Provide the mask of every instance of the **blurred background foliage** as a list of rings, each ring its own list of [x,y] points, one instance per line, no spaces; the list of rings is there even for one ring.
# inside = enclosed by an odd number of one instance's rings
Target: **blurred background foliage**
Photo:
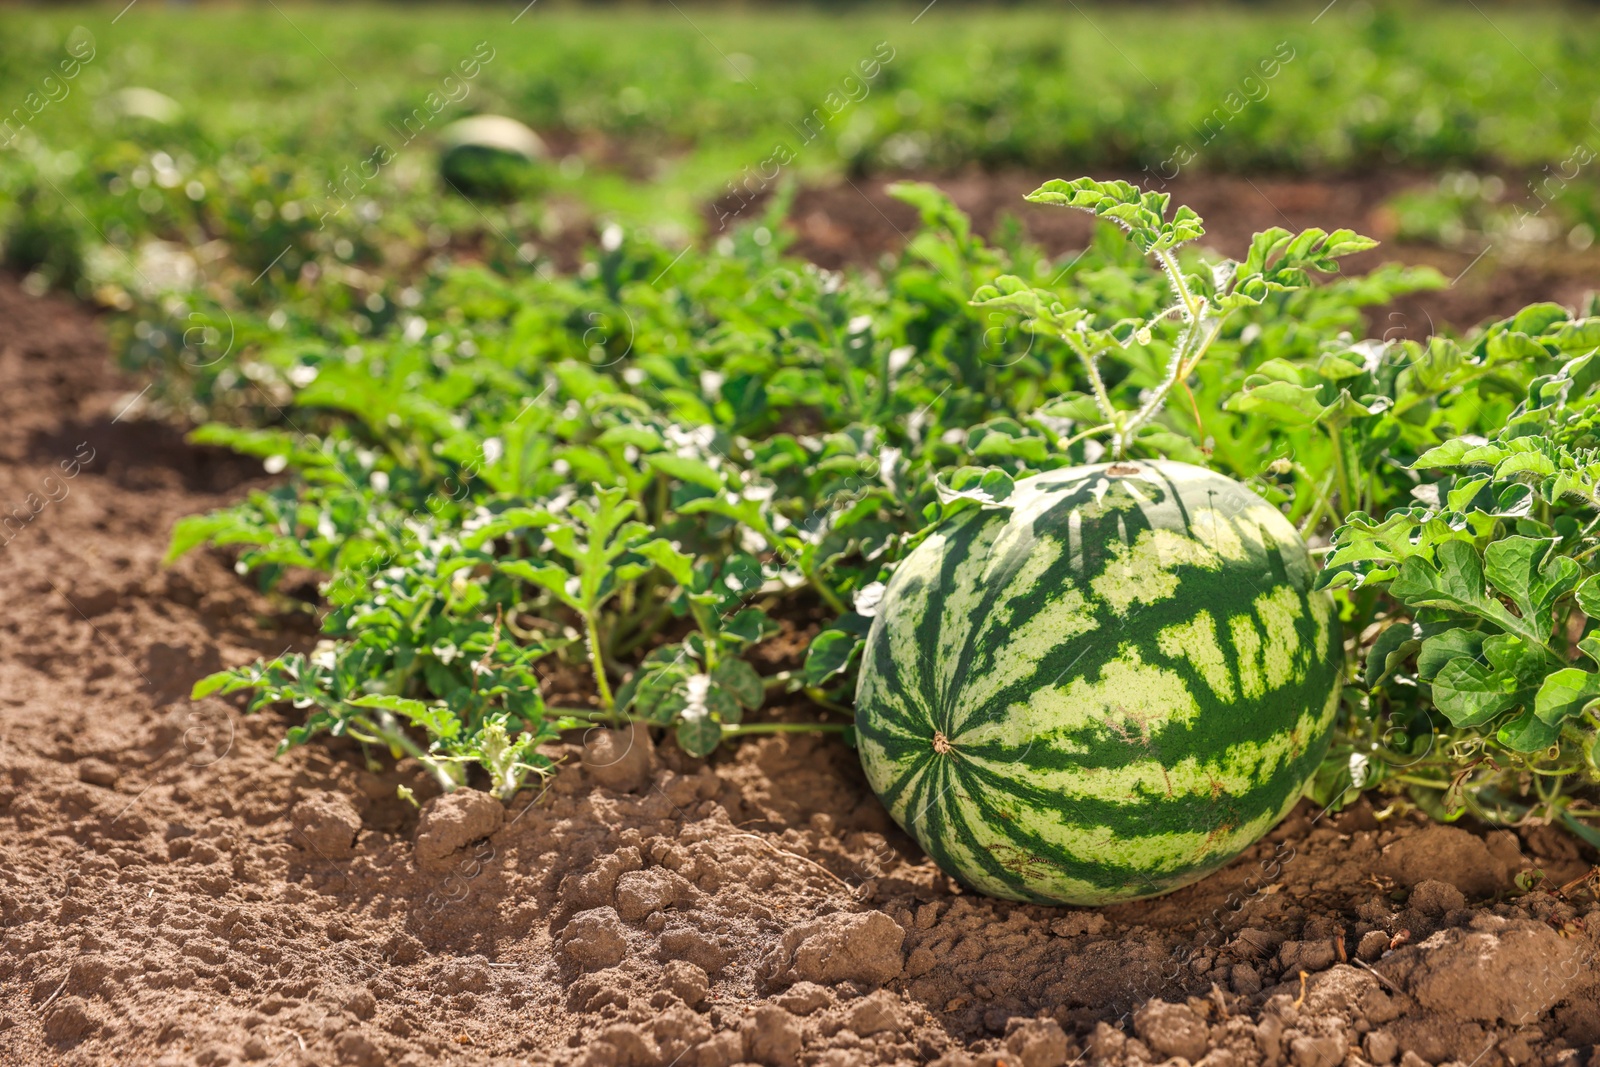
[[[144,0],[128,8],[0,9],[0,141],[0,213],[15,227],[79,227],[125,249],[145,234],[190,245],[301,242],[322,216],[419,229],[423,240],[486,221],[439,181],[432,151],[448,122],[473,113],[505,113],[533,127],[549,146],[542,202],[507,221],[535,232],[561,228],[566,211],[702,230],[707,199],[756,194],[781,178],[943,173],[969,166],[1061,173],[1206,171],[1357,172],[1372,168],[1570,170],[1577,149],[1600,141],[1600,18],[1587,9],[1518,5],[1405,5],[1342,1],[1319,16],[1320,5],[1175,6],[1125,5],[875,7],[536,5],[383,8],[354,6],[167,6]],[[87,58],[73,80],[59,76],[76,28]],[[52,191],[43,209],[29,193]]]

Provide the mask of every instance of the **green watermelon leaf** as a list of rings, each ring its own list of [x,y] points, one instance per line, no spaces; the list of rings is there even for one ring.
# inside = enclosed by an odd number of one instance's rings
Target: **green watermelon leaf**
[[[1533,753],[1549,748],[1559,737],[1559,729],[1540,720],[1531,707],[1500,728],[1495,735],[1498,742],[1515,753]]]
[[[1463,657],[1474,660],[1482,656],[1483,645],[1489,634],[1476,630],[1458,627],[1449,629],[1429,637],[1420,643],[1417,661],[1419,677],[1425,680],[1432,680],[1446,664],[1452,660]]]
[[[1440,711],[1457,727],[1470,727],[1484,724],[1517,704],[1519,695],[1514,677],[1472,660],[1457,658],[1446,663],[1433,680],[1433,698]]]
[[[1484,552],[1487,580],[1501,594],[1513,600],[1520,612],[1524,630],[1541,643],[1548,640],[1553,621],[1553,606],[1558,599],[1575,588],[1580,572],[1578,564],[1569,558],[1551,554],[1559,540],[1512,536],[1491,544]]]
[[[368,695],[348,701],[353,707],[381,709],[401,715],[413,724],[422,728],[432,737],[442,742],[452,741],[460,735],[462,724],[445,703],[429,704],[419,700],[389,695]]]
[[[1482,565],[1477,552],[1471,545],[1457,541],[1450,541],[1438,546],[1436,565],[1421,555],[1410,556],[1403,561],[1391,588],[1395,596],[1415,607],[1440,607],[1482,615],[1488,606]]]
[[[722,490],[725,478],[706,461],[692,457],[665,453],[647,455],[643,457],[645,463],[672,478],[716,492]]]
[[[685,752],[692,757],[704,757],[710,755],[722,741],[722,727],[707,716],[693,719],[685,718],[678,723],[675,732],[676,739]]]
[[[804,682],[809,687],[816,688],[821,687],[850,670],[859,659],[865,643],[863,635],[833,629],[819,633],[808,649],[803,671]]]
[[[714,683],[745,708],[754,710],[760,707],[765,697],[765,684],[754,667],[744,660],[735,658],[726,658],[719,662],[711,676]]]
[[[1551,726],[1558,726],[1565,720],[1579,716],[1600,698],[1600,675],[1575,668],[1564,668],[1551,673],[1546,677],[1535,698],[1534,713],[1541,722]]]
[[[1409,620],[1402,620],[1385,628],[1375,640],[1368,652],[1363,681],[1368,689],[1375,689],[1394,676],[1406,662],[1423,644],[1417,624]]]
[[[731,648],[740,648],[758,643],[778,633],[780,629],[779,625],[761,608],[744,608],[720,626],[719,634]]]
[[[934,489],[946,515],[953,514],[957,506],[964,504],[975,504],[984,508],[1008,507],[1007,501],[1014,489],[1014,480],[1009,473],[999,469],[968,466],[957,469],[946,482],[936,475],[933,482]]]
[[[1580,610],[1591,619],[1600,619],[1600,573],[1588,575],[1575,589],[1576,602]]]
[[[634,551],[657,564],[671,576],[681,587],[690,588],[694,582],[693,557],[661,538],[656,538],[634,548]]]
[[[1325,406],[1318,398],[1318,389],[1271,378],[1261,377],[1257,379],[1246,379],[1243,389],[1226,402],[1225,410],[1269,418],[1288,427],[1303,427],[1312,425],[1322,417]]]

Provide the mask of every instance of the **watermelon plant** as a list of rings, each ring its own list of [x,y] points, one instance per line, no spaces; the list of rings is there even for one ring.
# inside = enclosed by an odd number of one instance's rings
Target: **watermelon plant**
[[[1363,309],[1444,282],[1434,271],[1393,267],[1336,275],[1338,257],[1371,244],[1347,231],[1264,232],[1234,261],[1197,248],[1201,220],[1125,183],[1048,184],[1037,198],[1090,210],[1103,222],[1087,250],[1057,263],[1004,226],[988,241],[933,187],[896,187],[923,219],[904,252],[869,272],[826,272],[787,254],[783,199],[709,249],[680,249],[618,228],[568,274],[510,259],[481,266],[434,260],[361,336],[344,327],[345,286],[303,285],[270,313],[234,306],[236,349],[226,361],[181,363],[183,388],[228,419],[196,435],[259,457],[286,480],[230,508],[180,524],[172,551],[220,545],[288,609],[315,612],[324,644],[216,675],[196,692],[249,692],[253,706],[291,702],[305,714],[287,744],[329,733],[424,762],[446,787],[484,779],[505,796],[549,769],[539,747],[565,728],[636,720],[665,729],[694,755],[751,732],[824,728],[852,738],[863,651],[895,571],[944,522],[998,522],[1019,482],[1087,464],[1180,461],[1223,474],[1267,502],[1319,562],[1343,632],[1346,686],[1312,793],[1332,805],[1374,785],[1442,817],[1560,818],[1584,833],[1597,812],[1585,789],[1595,776],[1595,714],[1576,698],[1561,706],[1559,759],[1505,747],[1498,718],[1464,725],[1398,631],[1380,645],[1389,674],[1371,672],[1379,635],[1438,619],[1379,568],[1362,571],[1352,531],[1397,508],[1482,550],[1506,535],[1565,539],[1555,551],[1588,568],[1593,534],[1571,485],[1533,488],[1534,469],[1509,468],[1482,493],[1545,495],[1523,515],[1468,520],[1451,480],[1425,519],[1436,470],[1416,460],[1450,439],[1497,436],[1529,394],[1552,395],[1544,379],[1594,347],[1594,321],[1551,307],[1428,344],[1363,341]],[[1556,674],[1588,624],[1574,590],[1557,592],[1540,663]],[[1233,843],[1271,807],[1264,794],[1216,817]],[[1296,757],[1263,776],[1290,790],[1325,735],[1305,733]],[[1467,614],[1450,627],[1483,635],[1485,656],[1499,654],[1494,618]],[[143,367],[177,361],[174,348],[134,343],[130,356]],[[1302,712],[1264,719],[1263,736],[1288,736]],[[1140,891],[1182,876],[1153,862]],[[1564,385],[1567,404],[1589,401],[1590,378]],[[1438,568],[1434,541],[1406,537]],[[1557,414],[1531,402],[1526,427]]]
[[[1600,318],[1572,319],[1566,309],[1545,303],[1490,327],[1470,350],[1435,343],[1370,350],[1359,369],[1277,367],[1249,383],[1234,403],[1248,407],[1266,391],[1298,434],[1328,434],[1346,459],[1340,496],[1355,505],[1333,534],[1319,583],[1346,596],[1366,630],[1362,678],[1372,701],[1367,737],[1353,736],[1350,757],[1359,785],[1387,778],[1433,814],[1450,819],[1468,811],[1491,822],[1552,820],[1597,844],[1594,804],[1581,790],[1600,779],[1600,579],[1596,579],[1600,442],[1595,435]],[[1370,513],[1387,488],[1394,504],[1379,518]]]
[[[232,547],[269,590],[297,572],[323,573],[325,647],[218,675],[199,692],[251,691],[257,704],[293,701],[308,712],[291,743],[327,730],[400,753],[414,752],[407,728],[428,737],[420,755],[452,786],[475,760],[508,790],[537,768],[532,754],[550,731],[583,722],[638,718],[672,728],[689,751],[706,753],[728,735],[806,724],[743,721],[763,705],[797,701],[844,714],[825,726],[844,731],[866,617],[854,610],[927,523],[977,486],[1087,459],[1093,441],[1058,432],[1063,420],[1042,410],[1085,384],[1081,364],[1042,344],[1021,346],[1020,359],[993,359],[988,310],[968,304],[972,289],[1009,271],[1056,280],[1058,297],[1104,304],[1117,320],[1152,316],[1144,288],[1160,277],[1107,238],[1064,273],[1027,245],[988,246],[934,189],[904,187],[928,224],[889,279],[846,278],[786,259],[771,240],[784,206],[736,233],[730,250],[677,257],[645,241],[621,240],[572,278],[526,276],[514,287],[477,269],[448,270],[383,339],[354,348],[298,336],[273,344],[247,313],[239,315],[243,382],[229,363],[183,367],[196,390],[236,418],[261,415],[263,428],[205,427],[196,439],[235,448],[296,474],[291,482],[178,528],[175,555],[206,541]],[[1354,326],[1361,303],[1430,282],[1424,275],[1385,275],[1371,291],[1303,292],[1312,316]],[[546,707],[537,676],[564,661],[592,679],[593,705]],[[773,663],[761,650],[788,615],[821,627],[808,658]],[[1142,388],[1140,375],[1115,367],[1101,385],[1121,395]],[[597,350],[595,318],[632,325]],[[509,764],[497,731],[531,740]],[[280,398],[293,423],[280,426],[260,395]],[[664,293],[649,283],[671,266],[677,280]],[[1149,327],[1165,337],[1183,328],[1169,317]],[[478,745],[489,728],[495,752]]]

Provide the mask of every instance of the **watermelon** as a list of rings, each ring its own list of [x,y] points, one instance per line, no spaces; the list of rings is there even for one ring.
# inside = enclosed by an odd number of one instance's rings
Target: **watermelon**
[[[899,564],[878,606],[866,644],[857,692],[857,735],[866,776],[893,816],[947,873],[984,894],[1029,902],[1096,905],[1157,895],[1195,881],[1237,856],[1289,812],[1327,751],[1339,699],[1343,641],[1329,594],[1313,589],[1314,565],[1296,530],[1277,509],[1226,476],[1181,462],[1128,461],[1052,471],[1018,481],[1004,508],[967,509],[936,529]]]
[[[548,158],[549,152],[543,140],[529,127],[514,119],[501,115],[478,114],[452,122],[440,134],[445,148],[440,160],[440,175],[456,191],[466,196],[508,201],[534,191],[542,179],[539,164]]]

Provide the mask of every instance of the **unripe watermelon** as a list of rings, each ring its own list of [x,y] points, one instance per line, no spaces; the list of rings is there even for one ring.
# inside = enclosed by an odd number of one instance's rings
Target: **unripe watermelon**
[[[882,599],[868,637],[857,693],[857,732],[867,778],[894,817],[950,875],[985,894],[1040,903],[1101,904],[1161,894],[1196,880],[1233,859],[1288,813],[1326,752],[1339,700],[1342,658],[1339,626],[1329,594],[1313,589],[1314,563],[1285,516],[1242,485],[1212,471],[1172,461],[1131,461],[1048,472],[1018,482],[1005,508],[963,511],[934,532],[899,565]]]

